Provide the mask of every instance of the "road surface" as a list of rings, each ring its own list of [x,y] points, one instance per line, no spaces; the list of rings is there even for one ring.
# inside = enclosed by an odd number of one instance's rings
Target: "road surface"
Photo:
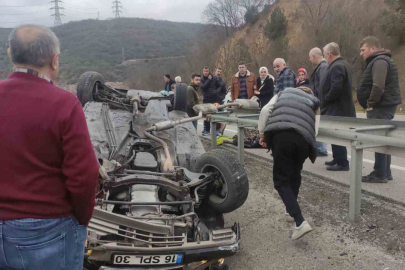
[[[233,257],[226,260],[232,270],[278,270],[282,269],[301,270],[340,270],[345,269],[390,270],[405,269],[404,251],[405,247],[405,208],[399,205],[390,203],[373,196],[364,196],[362,207],[362,216],[354,223],[348,222],[346,218],[348,211],[348,188],[330,181],[326,181],[321,177],[305,174],[299,200],[304,216],[316,230],[296,242],[290,240],[293,225],[285,221],[284,214],[284,207],[277,193],[273,188],[270,160],[247,152],[245,156],[245,168],[249,177],[250,193],[247,201],[241,208],[225,216],[226,223],[231,226],[235,222],[239,222],[241,226],[242,243],[240,253]],[[210,141],[206,139],[202,141],[208,151],[210,147]],[[223,146],[227,149],[236,153],[235,148]]]

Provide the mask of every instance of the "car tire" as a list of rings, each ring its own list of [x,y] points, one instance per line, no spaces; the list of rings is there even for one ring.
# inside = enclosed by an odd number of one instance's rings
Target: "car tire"
[[[79,81],[77,85],[77,96],[83,107],[87,102],[94,101],[96,101],[94,99],[95,87],[97,83],[105,83],[105,79],[104,78],[101,74],[97,72],[90,71],[84,73],[80,76]]]
[[[214,172],[217,174],[217,179],[207,187],[207,194],[205,199],[205,203],[216,212],[221,213],[228,213],[233,211],[242,206],[248,197],[249,189],[248,177],[243,165],[239,161],[232,152],[222,149],[216,149],[202,155],[198,160],[196,166],[196,171],[201,173]]]
[[[183,83],[176,85],[176,88],[174,96],[174,101],[173,110],[175,110],[185,112],[187,111],[187,88],[188,88],[187,84]]]

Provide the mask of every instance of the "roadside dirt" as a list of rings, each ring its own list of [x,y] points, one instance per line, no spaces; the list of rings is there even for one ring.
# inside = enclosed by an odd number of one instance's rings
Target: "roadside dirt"
[[[242,229],[242,246],[239,254],[227,260],[232,269],[357,269],[379,269],[384,270],[405,269],[405,208],[400,205],[391,203],[385,199],[364,194],[362,202],[362,215],[354,223],[347,220],[349,200],[349,191],[347,187],[323,179],[308,173],[303,172],[303,178],[299,201],[304,216],[316,230],[296,242],[290,240],[293,224],[285,221],[284,212],[284,206],[273,186],[272,177],[272,165],[269,160],[245,153],[245,168],[249,176],[250,190],[249,198],[243,207],[232,213],[226,215],[225,219],[228,225],[239,222]],[[207,151],[210,147],[209,141],[202,140]]]

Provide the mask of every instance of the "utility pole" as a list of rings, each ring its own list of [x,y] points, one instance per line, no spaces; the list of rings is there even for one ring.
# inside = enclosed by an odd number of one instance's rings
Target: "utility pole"
[[[97,20],[101,19],[100,18],[100,12],[98,10],[98,16]]]
[[[54,14],[50,15],[55,17],[54,23],[54,27],[62,25],[61,15],[62,16],[64,15],[59,11],[65,8],[58,6],[60,5],[58,4],[63,2],[60,0],[53,0],[49,3],[55,4],[53,5],[55,6],[49,9],[54,11]]]
[[[122,13],[122,6],[120,1],[116,0],[114,1],[113,2],[113,6],[112,8],[114,9],[113,12],[115,15],[115,19],[120,18],[120,13]]]

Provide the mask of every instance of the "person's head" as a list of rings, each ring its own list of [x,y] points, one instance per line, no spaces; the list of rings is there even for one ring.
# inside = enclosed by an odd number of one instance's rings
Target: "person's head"
[[[171,87],[171,91],[173,91],[174,92],[176,88],[176,84],[172,84]]]
[[[300,70],[299,68],[297,72],[298,80],[299,81],[305,81],[303,80],[307,79],[307,72],[305,68],[300,68]]]
[[[191,79],[191,84],[196,85],[194,86],[199,86],[201,81],[201,75],[197,74],[193,73],[195,74],[192,74]]]
[[[361,41],[360,46],[360,54],[363,58],[365,60],[371,55],[380,50],[381,50],[381,46],[379,41],[378,38],[377,38],[373,36],[368,36]]]
[[[309,53],[309,59],[312,64],[316,65],[320,63],[324,58],[321,49],[317,47],[316,47],[312,49],[311,50]]]
[[[178,84],[182,82],[181,78],[182,77],[178,76],[176,77],[175,78],[175,83]]]
[[[210,68],[207,66],[206,65],[203,69],[203,76],[208,77],[210,73]]]
[[[261,67],[259,70],[259,74],[262,79],[266,78],[269,74],[267,67]]]
[[[166,82],[170,82],[171,78],[169,74],[165,74],[167,75],[164,75],[164,81]]]
[[[9,36],[8,43],[9,41],[8,56],[15,67],[30,69],[32,69],[48,77],[52,80],[56,79],[59,68],[60,42],[54,33],[48,28],[42,26],[32,25],[23,25],[12,30]]]
[[[323,48],[323,54],[325,59],[329,64],[331,63],[339,57],[340,57],[340,48],[338,44],[334,42],[332,42],[328,44]]]
[[[280,75],[282,71],[286,68],[286,64],[285,60],[281,58],[278,58],[274,60],[273,65],[274,70],[277,75]]]
[[[220,77],[221,77],[222,73],[222,69],[219,67],[217,67],[215,71],[215,76]]]
[[[247,73],[247,66],[245,62],[243,61],[242,61],[238,63],[238,66],[239,74],[243,76]]]

